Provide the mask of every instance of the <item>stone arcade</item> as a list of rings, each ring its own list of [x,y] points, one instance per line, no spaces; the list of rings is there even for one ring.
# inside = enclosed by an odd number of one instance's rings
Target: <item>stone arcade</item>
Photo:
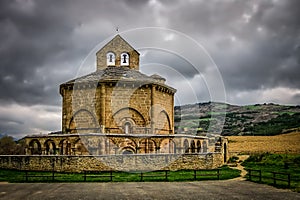
[[[190,135],[174,134],[174,99],[175,89],[165,84],[166,79],[156,74],[148,76],[139,72],[139,53],[126,42],[120,35],[116,35],[115,37],[96,53],[97,59],[97,67],[96,71],[87,75],[74,79],[60,85],[60,93],[63,99],[62,104],[62,131],[58,133],[53,133],[45,135],[34,135],[25,137],[26,149],[26,155],[70,155],[75,156],[86,155],[105,156],[131,154],[135,155],[172,154],[186,154],[190,153],[194,154],[219,153],[226,157],[222,160],[226,163],[227,139],[220,137],[216,140],[203,136],[194,136]]]

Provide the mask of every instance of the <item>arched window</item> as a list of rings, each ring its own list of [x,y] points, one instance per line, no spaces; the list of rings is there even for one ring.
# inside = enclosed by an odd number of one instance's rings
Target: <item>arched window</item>
[[[47,140],[44,145],[46,148],[46,155],[55,155],[56,153],[56,146],[53,140]]]
[[[107,55],[107,66],[114,66],[115,64],[115,54],[112,52],[108,52]]]
[[[131,131],[131,124],[128,122],[127,121],[124,125],[124,128],[125,134],[129,134]]]
[[[31,155],[41,155],[42,153],[41,146],[40,142],[36,139],[34,139],[30,142],[29,147],[31,151]]]
[[[185,153],[189,153],[189,144],[187,140],[187,139],[184,140],[183,149]]]
[[[129,54],[127,53],[122,53],[121,56],[121,60],[120,58],[121,64],[121,66],[128,66],[129,64]]]
[[[197,144],[197,153],[200,153],[201,151],[201,143],[198,139]]]
[[[131,150],[126,149],[127,150],[125,150],[121,153],[124,155],[133,154],[135,153]]]
[[[195,146],[195,143],[193,139],[191,142],[191,153],[195,153],[195,148],[196,150]]]

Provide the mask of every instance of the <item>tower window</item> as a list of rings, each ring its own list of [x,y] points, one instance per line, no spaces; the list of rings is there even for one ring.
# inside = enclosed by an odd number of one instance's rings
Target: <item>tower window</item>
[[[121,66],[128,66],[129,64],[129,57],[128,53],[122,53],[121,56]]]
[[[107,55],[107,66],[115,65],[115,54],[112,52],[108,52]]]

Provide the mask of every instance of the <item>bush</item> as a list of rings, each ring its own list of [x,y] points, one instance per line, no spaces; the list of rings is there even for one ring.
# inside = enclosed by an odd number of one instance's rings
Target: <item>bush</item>
[[[239,159],[239,157],[235,156],[233,156],[229,158],[228,162],[230,163],[234,163],[238,161]]]

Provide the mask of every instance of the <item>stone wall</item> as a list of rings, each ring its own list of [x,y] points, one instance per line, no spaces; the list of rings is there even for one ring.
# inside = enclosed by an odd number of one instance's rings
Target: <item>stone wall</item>
[[[124,132],[124,125],[125,121],[132,121],[132,126],[139,128],[145,133],[145,129],[149,130],[152,129],[152,133],[161,134],[167,134],[174,133],[173,126],[174,126],[173,119],[174,114],[173,103],[174,94],[167,91],[166,88],[156,85],[147,84],[140,86],[137,85],[133,87],[134,83],[128,84],[119,82],[121,83],[108,83],[95,87],[92,84],[90,87],[81,85],[75,85],[74,88],[62,89],[63,101],[62,128],[62,133],[79,133],[102,132],[101,125],[107,129],[111,133],[119,133]],[[101,87],[103,87],[104,93],[102,96],[101,92]],[[137,129],[135,133],[139,133]]]
[[[121,120],[126,118],[130,118],[136,123],[135,125],[139,127],[146,127],[150,125],[149,111],[151,104],[151,92],[149,86],[135,87],[129,86],[123,87],[123,85],[119,85],[117,86],[106,86],[106,91],[105,118],[106,116],[105,123],[106,127],[116,128],[122,124]]]
[[[155,97],[154,108],[157,107],[156,110],[156,120],[155,118],[156,123],[155,127],[159,129],[164,129],[159,133],[162,134],[168,134],[169,132],[165,130],[171,130],[172,133],[174,133],[174,123],[173,125],[174,119],[174,98],[173,94],[168,93],[163,90],[165,89],[159,86],[156,86],[155,94],[154,99]],[[166,114],[167,118],[168,119],[164,119],[164,113]],[[163,122],[163,124],[159,123]]]
[[[69,132],[70,133],[74,133],[79,132],[83,133],[90,132],[98,132],[100,127],[99,123],[100,119],[100,95],[99,88],[95,88],[91,87],[91,88],[67,89],[63,89],[63,104],[62,109],[63,107],[62,118],[62,129],[63,133]],[[75,131],[76,127],[81,131]]]
[[[84,170],[108,170],[131,171],[152,170],[167,169],[171,170],[190,169],[211,169],[219,167],[223,165],[223,158],[221,153],[208,153],[206,154],[187,154],[183,155],[177,154],[164,154],[156,155],[158,154],[140,155],[123,155],[101,156],[0,156],[0,168],[8,169],[29,170],[38,170],[45,171],[52,170],[66,172],[81,172]]]

